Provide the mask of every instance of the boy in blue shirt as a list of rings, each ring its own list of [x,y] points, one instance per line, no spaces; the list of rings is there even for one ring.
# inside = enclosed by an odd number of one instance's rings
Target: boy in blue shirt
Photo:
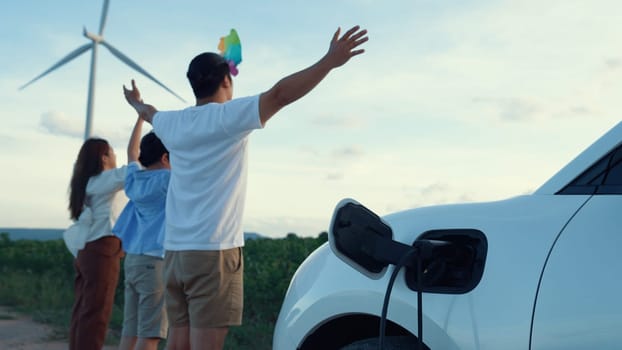
[[[130,141],[128,148],[128,163],[125,182],[125,193],[130,200],[119,217],[113,229],[113,233],[120,237],[126,254],[124,265],[125,277],[125,297],[123,331],[119,350],[156,350],[160,339],[166,338],[168,325],[164,301],[163,264],[164,250],[163,246],[165,222],[165,206],[170,174],[169,152],[154,133],[150,132],[143,137],[140,143]],[[138,140],[141,133],[143,120],[139,118],[134,128],[132,140]]]

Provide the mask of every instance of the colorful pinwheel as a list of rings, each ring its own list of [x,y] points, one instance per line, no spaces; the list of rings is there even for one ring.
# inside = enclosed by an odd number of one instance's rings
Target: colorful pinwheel
[[[231,28],[229,35],[220,38],[218,49],[220,53],[225,59],[228,63],[230,67],[230,71],[233,76],[237,76],[238,72],[237,66],[242,62],[241,45],[240,40],[236,30]]]

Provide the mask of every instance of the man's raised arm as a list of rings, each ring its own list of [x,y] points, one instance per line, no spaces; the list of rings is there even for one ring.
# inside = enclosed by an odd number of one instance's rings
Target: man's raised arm
[[[342,37],[339,37],[340,31],[339,27],[333,36],[328,52],[317,62],[311,66],[303,70],[288,76],[282,79],[278,82],[269,90],[261,94],[259,102],[259,112],[262,126],[277,112],[282,108],[304,96],[314,88],[318,83],[324,79],[331,70],[345,64],[352,57],[363,53],[364,49],[355,49],[368,40],[366,29],[361,31],[359,26],[355,26],[347,31]]]

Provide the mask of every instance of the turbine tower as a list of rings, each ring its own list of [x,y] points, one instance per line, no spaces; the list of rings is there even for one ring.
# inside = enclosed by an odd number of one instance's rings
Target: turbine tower
[[[92,42],[81,46],[71,52],[51,67],[27,83],[21,86],[18,90],[22,90],[39,79],[65,64],[89,50],[91,50],[91,61],[89,79],[85,128],[84,138],[87,139],[92,136],[92,122],[94,101],[96,68],[98,48],[99,44],[105,47],[115,56],[120,60],[129,66],[165,89],[183,102],[187,102],[186,101],[158,80],[132,60],[110,44],[104,40],[103,35],[109,4],[109,0],[104,0],[98,35],[92,33],[83,28],[83,35]]]

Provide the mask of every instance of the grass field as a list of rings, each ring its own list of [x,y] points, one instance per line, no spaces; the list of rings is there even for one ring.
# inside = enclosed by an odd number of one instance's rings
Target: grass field
[[[1,233],[0,238],[0,305],[8,305],[21,312],[31,315],[36,321],[52,325],[56,331],[55,337],[59,339],[67,338],[73,295],[73,257],[66,249],[62,240],[37,241],[33,240],[10,240],[7,233]],[[247,241],[244,251],[245,274],[244,313],[242,326],[232,328],[227,339],[225,349],[271,349],[273,330],[283,298],[292,276],[302,261],[315,249],[327,241],[327,233],[321,233],[317,238],[300,238],[293,234],[281,239],[256,239]],[[123,270],[117,289],[110,328],[108,344],[117,344],[123,318]]]

